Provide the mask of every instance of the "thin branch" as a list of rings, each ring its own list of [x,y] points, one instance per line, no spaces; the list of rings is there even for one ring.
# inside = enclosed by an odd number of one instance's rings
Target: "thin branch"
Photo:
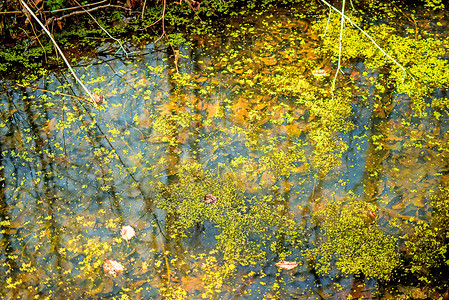
[[[191,1],[187,1],[187,2],[189,6],[195,14],[199,19],[202,23],[202,20],[196,11],[196,9],[192,6],[192,2]]]
[[[414,23],[415,30],[415,34],[414,36],[416,41],[418,39],[418,35],[419,29],[416,21],[414,17],[413,19],[413,15],[408,16],[407,14],[402,11],[404,10],[402,10],[392,2],[390,3],[401,13],[408,19]]]
[[[165,18],[166,4],[166,0],[164,0],[163,3],[163,12],[161,18],[156,21],[152,24],[147,27],[150,27],[154,25],[160,21],[162,21],[162,30],[163,30],[162,34],[157,40],[152,43],[155,44],[165,35],[166,35],[165,28]]]
[[[45,61],[47,64],[47,52],[41,42],[33,24],[31,21],[31,14],[27,13],[26,14],[27,19],[25,23],[25,24],[29,23],[35,36],[35,37],[39,44],[41,46],[44,53]],[[31,38],[27,33],[27,35],[31,40]]]
[[[341,21],[340,35],[339,44],[339,52],[337,69],[336,71],[332,85],[332,91],[336,90],[335,89],[335,84],[341,65],[341,54],[342,44],[344,25],[344,18],[345,0],[343,0],[342,5],[341,16],[342,14]]]
[[[42,28],[45,32],[50,38],[54,45],[61,55],[64,61],[73,75],[76,80],[81,86],[89,96],[93,103],[95,103],[93,95],[90,92],[80,79],[78,78],[73,69],[64,55],[62,51],[59,47],[49,31],[48,30],[37,17],[34,13],[23,0],[19,0],[24,7],[33,17]]]
[[[367,36],[370,41],[386,56],[402,69],[402,70],[406,75],[407,73],[406,69],[388,54],[375,42],[373,38],[356,24],[349,18],[341,12],[336,8],[324,0],[320,0],[329,7],[337,12],[353,26],[357,28],[359,30],[366,36]]]
[[[323,37],[325,37],[329,26],[331,14],[332,11],[330,7],[329,9],[329,13],[328,18],[326,25],[326,26]]]
[[[79,6],[75,6],[77,7],[72,7],[60,9],[49,11],[42,11],[42,13],[56,13],[58,12],[72,10],[80,8]],[[0,12],[0,16],[2,14],[14,14],[23,13],[23,11],[7,11],[5,12]],[[108,1],[106,0],[104,0],[99,2],[93,3],[92,3],[84,5],[84,7],[92,6],[97,5]]]
[[[0,12],[0,16],[2,14],[16,14],[23,13],[23,11],[6,11],[4,12]]]
[[[52,17],[47,20],[45,25],[48,26],[49,23],[55,21],[61,20],[68,17],[75,15],[80,14],[91,12],[96,10],[108,7],[115,7],[127,10],[131,10],[130,9],[122,6],[114,5],[107,4],[107,5],[100,6],[92,8],[87,10],[71,12],[71,13],[64,15],[60,17]]]
[[[117,39],[111,36],[108,31],[97,22],[97,20],[93,17],[91,13],[82,7],[80,3],[79,4],[77,0],[74,0],[75,2],[76,3],[81,6],[81,7],[94,21],[108,36],[119,44],[121,49],[122,49],[126,56],[127,57],[128,57],[128,53],[124,48],[121,42]]]
[[[350,4],[353,10],[355,10],[355,8],[353,4],[352,0],[350,0]]]
[[[23,87],[32,89],[34,91],[38,90],[41,91],[53,94],[54,95],[60,95],[70,97],[83,101],[85,101],[85,99],[81,97],[75,95],[63,93],[64,92],[54,91],[37,87],[36,86],[24,85]],[[88,103],[90,103],[89,101]]]
[[[143,8],[142,9],[141,17],[143,20],[144,16],[144,12],[146,7],[146,0],[144,0]]]
[[[107,0],[104,0],[99,2],[87,4],[74,7],[72,7],[60,9],[49,11],[44,11],[44,13],[56,13],[58,12],[71,10],[78,9],[78,8],[92,6],[104,3],[105,2],[107,2]]]

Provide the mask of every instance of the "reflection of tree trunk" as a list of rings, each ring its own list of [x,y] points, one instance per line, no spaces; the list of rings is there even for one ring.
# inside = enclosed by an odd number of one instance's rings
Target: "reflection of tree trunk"
[[[289,210],[289,197],[290,193],[289,182],[289,176],[283,176],[275,183],[279,185],[279,189],[273,192],[274,200],[273,206],[278,204],[283,205],[283,210],[279,214],[283,217],[288,214]],[[277,245],[275,251],[277,259],[285,250],[289,250],[286,247],[286,232],[281,232],[276,235],[277,240],[276,243]]]
[[[39,159],[39,163],[36,164],[36,167],[40,166],[40,171],[42,175],[43,189],[43,197],[42,201],[46,204],[45,208],[46,218],[46,228],[48,228],[50,232],[50,247],[48,255],[56,258],[54,269],[57,273],[58,278],[58,282],[64,282],[62,274],[63,270],[62,259],[59,249],[61,240],[59,226],[56,221],[53,207],[57,198],[55,194],[54,171],[52,165],[52,158],[45,154],[50,153],[55,153],[49,148],[47,152],[45,148],[46,141],[43,140],[40,134],[43,126],[35,123],[34,113],[43,116],[47,114],[40,110],[33,112],[31,104],[29,101],[23,101],[24,110],[27,115],[31,133],[35,146],[35,153]],[[62,295],[62,290],[55,293]],[[42,267],[48,271],[50,269],[43,266]],[[36,192],[40,188],[36,185]]]
[[[365,201],[372,201],[377,198],[382,191],[383,187],[379,184],[384,171],[384,165],[383,161],[388,157],[389,153],[385,146],[385,136],[387,135],[388,127],[388,121],[391,113],[394,107],[391,102],[391,94],[386,94],[382,99],[381,108],[372,113],[377,115],[371,117],[371,135],[369,139],[369,143],[366,155],[367,159],[366,158],[365,168],[361,184],[363,187],[363,197]]]
[[[196,89],[190,95],[190,91],[179,85],[173,77],[173,72],[169,76],[169,81],[172,85],[171,93],[168,97],[167,101],[172,102],[173,109],[170,114],[175,115],[181,112],[187,112],[194,117],[188,128],[181,128],[175,121],[171,126],[176,129],[168,139],[176,142],[167,144],[165,161],[167,162],[165,173],[166,179],[165,198],[171,201],[183,201],[177,198],[180,196],[172,194],[172,186],[178,184],[180,180],[178,170],[181,163],[181,158],[180,154],[189,155],[186,159],[186,163],[198,163],[200,154],[198,138],[202,127],[201,120],[197,117],[201,115],[197,101],[202,98]],[[165,221],[166,238],[164,242],[166,249],[181,259],[185,254],[184,247],[184,243],[178,238],[179,232],[171,232],[171,230],[178,230],[176,225],[179,220],[179,216],[176,211],[167,211]],[[201,224],[197,224],[193,229],[192,236],[195,249],[201,249],[201,234],[205,228]],[[169,58],[169,63],[174,64],[173,56]],[[189,131],[184,140],[183,136],[185,130]],[[178,237],[175,240],[169,237],[173,235]],[[196,63],[192,68],[199,69]],[[192,59],[195,63],[201,59]],[[180,265],[171,267],[179,269]],[[173,203],[173,207],[177,207],[177,203]],[[177,260],[181,263],[183,259]],[[181,64],[180,68],[185,66]]]
[[[363,275],[355,275],[352,281],[351,287],[350,294],[352,298],[350,299],[371,299],[372,297],[371,293],[368,286],[366,285],[365,280],[365,276]]]
[[[189,158],[195,163],[200,163],[201,156],[200,158],[201,153],[199,145],[201,130],[203,127],[203,117],[208,114],[199,109],[198,102],[202,100],[205,101],[209,101],[209,99],[202,99],[202,96],[197,88],[192,91],[192,96],[196,100],[190,113],[194,115],[195,117],[189,129],[192,134],[189,138],[186,144],[188,144]],[[197,223],[195,227],[191,238],[193,239],[193,249],[202,249],[202,234],[205,229],[204,223]],[[189,48],[190,52],[189,55],[190,59],[194,62],[192,72],[196,72],[200,73],[201,70],[197,62],[201,60],[201,51],[195,52],[196,48]]]
[[[6,221],[11,221],[11,217],[9,215],[9,209],[8,205],[6,201],[5,188],[5,176],[3,160],[3,151],[2,142],[0,139],[0,230],[3,234],[2,235],[2,239],[0,245],[3,248],[1,252],[0,260],[2,267],[6,269],[5,275],[12,278],[12,282],[15,282],[18,269],[17,266],[16,261],[10,258],[14,252],[12,245],[11,236],[8,232],[12,229],[5,225]],[[1,285],[0,294],[9,296],[13,299],[19,298],[17,297],[16,290],[12,290],[12,294],[7,295],[7,291],[5,290],[4,281],[2,281]]]
[[[388,133],[388,121],[394,106],[391,93],[385,93],[382,98],[376,111],[372,111],[371,120],[371,134],[368,140],[368,146],[366,154],[366,158],[365,167],[361,183],[363,190],[363,200],[369,202],[376,201],[378,196],[382,193],[383,187],[381,181],[385,168],[384,161],[389,156],[389,150],[385,147],[386,141],[386,137]],[[364,275],[355,274],[351,288],[350,295],[356,299],[362,298],[365,296],[367,288]]]
[[[310,196],[308,202],[308,207],[303,210],[303,217],[306,218],[306,222],[311,222],[305,225],[305,228],[310,228],[311,231],[310,238],[306,240],[306,247],[311,250],[319,244],[319,238],[321,234],[319,226],[312,220],[311,215],[315,212],[321,210],[323,205],[319,199],[320,199],[322,193],[323,183],[323,177],[318,175],[313,175],[313,185]],[[324,285],[322,281],[321,277],[318,273],[314,261],[307,261],[309,272],[314,278],[315,289],[314,290],[314,294],[322,299],[326,299],[328,297],[324,297]]]
[[[172,194],[171,185],[177,183],[179,179],[177,166],[178,167],[180,159],[179,154],[181,150],[181,146],[179,140],[179,130],[176,123],[170,125],[177,129],[173,131],[168,140],[173,141],[167,144],[166,155],[166,166],[165,170],[166,178],[166,185],[162,193],[164,193],[164,197],[172,201],[176,201]],[[172,238],[173,234],[177,237],[176,232],[172,233],[172,229],[177,227],[172,224],[176,224],[179,218],[176,211],[166,211],[165,220],[165,236],[163,236],[161,230],[161,245],[166,267],[166,276],[164,284],[167,287],[171,286],[171,278],[169,261],[166,253],[172,253],[176,256],[180,252],[178,248],[180,244],[178,238],[174,239],[175,245],[172,244],[173,240]],[[173,101],[176,108],[179,105],[176,91],[168,97],[167,101]],[[170,77],[175,74],[169,72],[169,82],[174,82],[176,81]],[[169,62],[174,63],[171,56],[167,58]],[[176,110],[172,110],[170,114],[175,114]],[[170,122],[174,122],[172,119]]]

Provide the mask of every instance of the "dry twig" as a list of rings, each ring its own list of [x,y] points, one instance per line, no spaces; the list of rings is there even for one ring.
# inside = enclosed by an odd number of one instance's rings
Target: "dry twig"
[[[336,71],[332,85],[332,91],[336,90],[335,89],[335,84],[338,74],[339,70],[340,72],[341,62],[341,54],[342,44],[344,25],[344,17],[343,19],[344,14],[345,4],[345,0],[343,0],[342,5],[341,16],[342,14],[341,21],[340,35],[339,42],[339,52],[337,69]]]
[[[127,10],[131,10],[130,9],[126,7],[108,4],[106,5],[98,6],[93,8],[87,9],[89,10],[84,9],[83,11],[75,11],[68,14],[64,15],[60,17],[52,17],[47,20],[45,26],[49,26],[47,25],[54,21],[58,21],[71,16],[79,14],[87,13],[101,9],[108,7],[114,7],[123,9]]]
[[[94,97],[91,93],[83,83],[77,76],[60,48],[48,30],[37,17],[34,13],[23,0],[19,0],[23,6],[31,15],[42,28],[49,37],[60,54],[71,72],[76,80],[81,86],[89,96],[92,101],[93,104],[94,102]]]
[[[376,47],[377,48],[386,56],[398,66],[401,68],[405,75],[408,74],[407,73],[406,69],[393,58],[388,54],[376,43],[372,37],[356,24],[342,12],[341,12],[336,8],[324,0],[320,0],[330,8],[336,11],[337,12],[353,26],[363,33]],[[409,73],[412,77],[413,79],[413,76]],[[405,76],[404,75],[404,80],[405,78]]]
[[[76,4],[77,3],[94,21],[108,36],[119,44],[121,49],[122,49],[126,56],[127,57],[128,57],[128,53],[127,52],[124,48],[121,42],[117,39],[113,37],[109,33],[104,27],[102,27],[92,15],[89,11],[85,10],[80,3],[76,0],[74,0]]]

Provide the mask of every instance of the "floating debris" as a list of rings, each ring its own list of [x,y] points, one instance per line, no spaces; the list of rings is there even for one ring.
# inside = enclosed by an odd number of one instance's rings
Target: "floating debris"
[[[134,228],[128,225],[122,228],[120,232],[121,237],[127,241],[127,242],[135,236],[135,232]]]
[[[105,273],[109,274],[114,276],[122,274],[124,270],[124,266],[120,263],[116,261],[112,260],[106,260],[103,265],[103,269]]]
[[[104,101],[105,99],[103,95],[93,94],[92,93],[92,98],[91,96],[92,100],[98,105],[101,105]]]
[[[366,215],[366,220],[368,223],[372,223],[376,221],[377,217],[375,213],[369,208],[367,208]]]
[[[214,195],[210,194],[206,194],[208,195],[205,195],[203,200],[204,200],[206,204],[215,204],[219,201],[217,199]]]
[[[275,266],[286,270],[291,270],[298,266],[298,264],[294,262],[288,261],[281,261],[283,262],[276,263]]]
[[[312,75],[318,77],[325,76],[329,74],[326,70],[322,69],[318,70],[316,70],[312,71]]]

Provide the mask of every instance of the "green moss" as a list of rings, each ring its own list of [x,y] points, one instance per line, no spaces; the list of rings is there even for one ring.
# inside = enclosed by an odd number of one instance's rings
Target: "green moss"
[[[406,257],[410,260],[409,271],[420,280],[423,284],[435,284],[446,287],[449,283],[444,275],[449,268],[449,256],[448,252],[449,230],[449,188],[446,183],[441,186],[439,194],[435,195],[430,204],[433,209],[431,221],[427,222],[411,218],[410,223],[412,227],[411,233],[407,235],[405,242],[407,252]]]
[[[372,204],[361,201],[350,196],[347,200],[342,200],[328,203],[323,210],[314,214],[322,231],[322,234],[316,248],[307,251],[307,255],[313,257],[314,263],[319,273],[329,275],[334,268],[343,274],[348,275],[354,274],[381,280],[390,280],[395,269],[400,266],[401,262],[397,246],[397,238],[383,232],[378,223],[377,225],[376,207]]]

